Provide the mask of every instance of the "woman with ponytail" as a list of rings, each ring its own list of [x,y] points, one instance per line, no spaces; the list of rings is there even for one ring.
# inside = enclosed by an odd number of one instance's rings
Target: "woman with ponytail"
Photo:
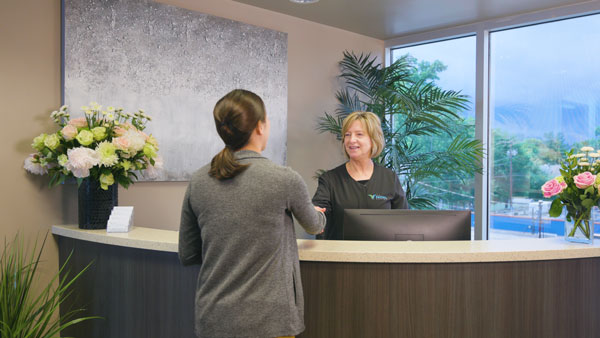
[[[263,337],[267,338],[295,336],[304,330],[303,313],[303,295],[300,277],[298,253],[292,214],[309,234],[321,233],[325,224],[324,209],[313,206],[306,186],[299,174],[289,168],[277,165],[260,155],[267,145],[270,126],[262,99],[254,93],[244,90],[233,90],[218,101],[213,112],[216,129],[225,146],[212,160],[193,175],[184,197],[179,234],[179,258],[183,265],[201,264],[195,297],[195,323],[197,337]]]

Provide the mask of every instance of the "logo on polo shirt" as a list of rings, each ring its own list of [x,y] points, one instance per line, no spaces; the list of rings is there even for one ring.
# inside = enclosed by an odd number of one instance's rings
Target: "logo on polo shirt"
[[[368,194],[369,197],[373,200],[387,200],[388,198],[386,196],[375,194]]]

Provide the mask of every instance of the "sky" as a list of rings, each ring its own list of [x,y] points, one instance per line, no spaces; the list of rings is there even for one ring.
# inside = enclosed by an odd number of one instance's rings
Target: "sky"
[[[522,137],[541,137],[548,132],[563,132],[572,143],[593,137],[596,126],[600,125],[600,14],[494,32],[490,33],[490,89],[491,127]],[[409,53],[418,59],[432,62],[438,59],[448,66],[447,70],[438,74],[437,84],[445,89],[461,90],[474,101],[475,87],[475,36],[461,38],[394,50],[393,58]],[[474,116],[472,109],[466,116]]]

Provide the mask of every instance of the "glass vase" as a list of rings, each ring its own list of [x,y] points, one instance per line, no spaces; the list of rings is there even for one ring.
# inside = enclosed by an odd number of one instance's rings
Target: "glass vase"
[[[580,219],[578,222],[574,217],[571,221],[565,220],[565,240],[572,242],[589,244],[593,244],[594,232],[594,228],[592,220],[588,219]]]

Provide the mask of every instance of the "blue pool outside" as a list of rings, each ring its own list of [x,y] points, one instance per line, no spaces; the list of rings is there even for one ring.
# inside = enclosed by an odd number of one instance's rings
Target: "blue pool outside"
[[[538,235],[539,223],[539,219],[525,216],[516,216],[493,214],[490,217],[490,232],[498,230],[517,233],[532,234]],[[556,218],[542,218],[541,220],[542,234],[550,236],[564,236],[564,220]],[[600,222],[594,222],[594,233],[598,235],[600,228]],[[474,212],[471,215],[471,226],[474,227]]]

